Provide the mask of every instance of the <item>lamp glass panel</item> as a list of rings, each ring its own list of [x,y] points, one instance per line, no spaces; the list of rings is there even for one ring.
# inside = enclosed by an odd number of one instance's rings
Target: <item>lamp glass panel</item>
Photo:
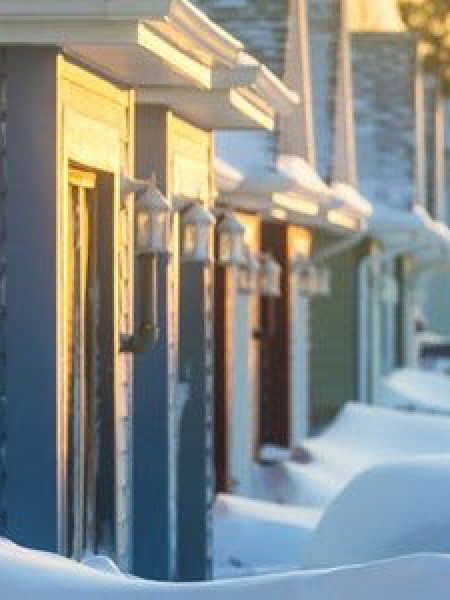
[[[150,219],[148,213],[141,211],[137,213],[137,252],[140,254],[145,253],[147,248],[150,234]]]
[[[231,261],[233,252],[233,243],[232,234],[229,232],[221,232],[219,236],[219,261],[222,263],[228,263]]]

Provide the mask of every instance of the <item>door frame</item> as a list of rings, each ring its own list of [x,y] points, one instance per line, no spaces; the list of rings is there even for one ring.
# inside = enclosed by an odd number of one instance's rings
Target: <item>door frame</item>
[[[69,175],[72,163],[87,171],[101,170],[114,176],[114,226],[113,241],[114,273],[118,273],[118,216],[120,208],[120,173],[121,169],[119,132],[112,127],[84,115],[66,106],[62,106],[60,112],[60,128],[59,135],[62,145],[59,171],[61,175],[58,184],[58,232],[57,243],[58,247],[57,306],[58,314],[57,351],[58,395],[57,409],[58,416],[58,551],[65,555],[68,549],[67,533],[68,529],[67,466],[66,456],[68,449],[67,431],[68,401],[67,362],[66,358],[67,346],[68,292],[66,267],[68,258],[69,246],[68,228],[69,224]],[[117,373],[117,367],[119,347],[118,314],[118,283],[115,279],[114,288],[114,372]],[[114,400],[116,415],[121,407],[117,405],[125,400],[118,393],[118,383],[115,381]],[[118,456],[116,442],[116,466]],[[117,480],[116,487],[120,484]]]

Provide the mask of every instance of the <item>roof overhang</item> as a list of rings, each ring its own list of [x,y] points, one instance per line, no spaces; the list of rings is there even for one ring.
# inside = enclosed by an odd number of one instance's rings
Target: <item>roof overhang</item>
[[[220,194],[219,201],[233,208],[260,213],[264,219],[272,219],[300,225],[313,226],[341,233],[364,230],[367,215],[371,207],[361,200],[357,203],[354,197],[352,203],[346,202],[341,198],[337,199],[335,191],[323,182],[314,169],[303,160],[297,157],[280,157],[276,167],[246,177],[240,172],[221,160],[216,160],[215,167],[216,185]]]
[[[450,257],[450,230],[445,224],[432,219],[423,207],[417,205],[408,210],[403,210],[375,204],[373,213],[369,223],[369,232],[372,236],[381,241],[386,248],[404,247],[404,253],[408,253],[421,260],[429,260],[435,258]]]
[[[276,112],[290,112],[298,102],[297,96],[291,92],[269,71],[253,59],[248,59],[242,44],[214,23],[185,0],[79,0],[0,0],[0,44],[54,45],[60,47],[68,56],[122,84],[139,88],[138,101],[151,102],[161,99],[182,116],[193,119],[204,110],[208,116],[197,122],[206,128],[274,128]],[[224,111],[212,110],[214,103],[218,104]]]

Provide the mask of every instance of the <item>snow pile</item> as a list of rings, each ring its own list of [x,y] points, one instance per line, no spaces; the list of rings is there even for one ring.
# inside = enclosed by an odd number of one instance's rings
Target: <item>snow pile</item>
[[[104,598],[110,600],[129,600],[133,599],[164,600],[178,597],[183,600],[294,600],[329,600],[333,598],[344,598],[348,600],[407,600],[439,600],[447,597],[450,586],[450,557],[442,555],[419,555],[346,568],[301,573],[297,572],[198,584],[173,584],[147,581],[113,574],[106,574],[57,556],[24,549],[6,541],[0,541],[0,575],[2,600],[16,600],[23,597],[29,600],[80,600],[98,600]]]
[[[228,495],[219,495],[214,506],[214,578],[232,577],[262,573],[291,570],[300,567],[305,549],[321,515],[321,511],[309,508],[281,506],[277,504]]]
[[[386,406],[439,414],[450,415],[450,377],[440,373],[407,368],[403,368],[395,371],[390,375],[384,379],[380,396],[382,405]]]
[[[319,436],[305,440],[304,449],[311,458],[310,462],[306,464],[297,463],[292,460],[280,464],[269,466],[254,465],[252,493],[255,497],[276,503],[314,507],[324,509],[352,478],[368,468],[377,464],[424,454],[450,454],[450,421],[437,416],[403,412],[385,408],[349,403],[343,409],[331,425]]]
[[[420,458],[375,466],[356,477],[329,506],[311,538],[304,563],[304,568],[320,568],[354,564],[422,552],[450,553],[450,457],[441,457]]]

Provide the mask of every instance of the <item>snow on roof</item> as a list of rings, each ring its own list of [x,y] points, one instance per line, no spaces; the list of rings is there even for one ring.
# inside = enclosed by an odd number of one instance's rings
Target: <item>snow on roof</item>
[[[422,206],[416,205],[409,210],[396,209],[377,202],[373,204],[373,212],[369,222],[369,229],[373,235],[382,238],[388,238],[393,233],[399,233],[414,234],[414,238],[411,238],[411,251],[417,251],[421,252],[423,250],[417,242],[417,236],[421,235],[421,241],[426,243],[431,247],[436,247],[447,252],[450,252],[450,232],[447,226],[443,223],[433,220]]]
[[[223,192],[227,192],[235,190],[238,185],[242,182],[243,174],[237,169],[219,157],[215,157],[214,162],[214,177],[216,188]]]
[[[187,600],[296,600],[301,597],[310,600],[329,600],[333,598],[344,598],[348,600],[361,600],[363,591],[364,600],[426,600],[442,598],[444,590],[450,589],[450,557],[441,555],[419,555],[337,569],[308,572],[294,572],[231,580],[181,584],[149,581],[101,572],[58,556],[22,548],[5,540],[0,540],[0,575],[2,600],[16,600],[21,597],[36,600],[80,600],[97,600],[104,597],[113,600],[166,600],[172,598]],[[265,544],[270,544],[270,540],[266,539]]]
[[[334,182],[331,186],[334,196],[345,206],[351,209],[355,212],[366,218],[370,217],[373,211],[371,203],[364,197],[353,187],[345,183],[339,182]]]

